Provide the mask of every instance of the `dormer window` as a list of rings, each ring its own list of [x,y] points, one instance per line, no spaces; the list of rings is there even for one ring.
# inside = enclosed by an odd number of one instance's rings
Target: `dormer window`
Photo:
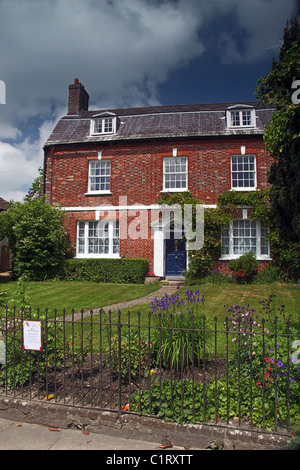
[[[116,133],[117,129],[117,117],[115,114],[108,112],[104,113],[103,113],[93,116],[93,117],[91,121],[91,135],[95,135],[112,134]]]
[[[226,114],[227,123],[227,127],[232,129],[243,128],[251,128],[255,127],[256,123],[255,118],[255,110],[252,106],[244,105],[236,105],[227,109]]]

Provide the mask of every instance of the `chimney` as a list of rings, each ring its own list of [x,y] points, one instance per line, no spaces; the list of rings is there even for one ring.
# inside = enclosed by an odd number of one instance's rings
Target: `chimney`
[[[87,111],[88,109],[89,96],[84,87],[79,81],[77,77],[74,80],[74,84],[70,84],[69,87],[68,111],[68,115],[79,115],[81,111]]]

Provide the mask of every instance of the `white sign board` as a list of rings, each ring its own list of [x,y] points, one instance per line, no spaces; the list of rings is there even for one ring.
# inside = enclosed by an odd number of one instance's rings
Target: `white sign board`
[[[5,364],[6,362],[6,351],[5,344],[3,340],[0,340],[0,364]]]
[[[39,321],[23,321],[23,349],[28,350],[42,351],[42,323]]]

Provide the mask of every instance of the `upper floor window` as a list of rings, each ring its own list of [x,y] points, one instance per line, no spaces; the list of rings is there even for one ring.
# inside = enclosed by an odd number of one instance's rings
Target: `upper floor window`
[[[255,155],[232,155],[231,158],[231,190],[256,190],[256,159]]]
[[[163,191],[187,191],[187,157],[165,157],[163,161]]]
[[[91,127],[90,131],[91,135],[106,134],[112,134],[116,133],[117,127],[117,117],[115,114],[106,112],[107,113],[103,113],[93,116],[93,117],[91,121]]]
[[[107,159],[103,160],[93,160],[89,161],[88,189],[88,193],[110,192],[111,163],[111,161]]]
[[[227,128],[242,128],[249,127],[247,128],[255,127],[256,123],[255,118],[255,109],[251,107],[243,105],[239,106],[235,106],[228,108],[226,113],[227,115]]]

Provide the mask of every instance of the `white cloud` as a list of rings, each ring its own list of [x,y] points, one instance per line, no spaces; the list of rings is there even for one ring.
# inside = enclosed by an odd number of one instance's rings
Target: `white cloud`
[[[34,180],[38,175],[38,169],[43,166],[43,145],[49,136],[55,125],[56,121],[44,121],[38,131],[39,137],[32,142],[28,136],[18,144],[12,144],[5,142],[0,142],[0,170],[1,192],[1,197],[6,200],[23,201],[24,197],[28,192],[28,189]]]

